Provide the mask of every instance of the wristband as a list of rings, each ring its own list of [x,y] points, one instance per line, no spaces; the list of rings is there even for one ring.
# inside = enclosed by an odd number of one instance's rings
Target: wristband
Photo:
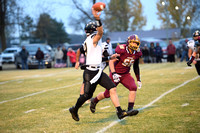
[[[116,72],[112,72],[112,75],[117,74]]]
[[[101,27],[102,25],[101,20],[96,20],[97,27]]]
[[[106,57],[108,58],[109,61],[111,58],[111,56]]]

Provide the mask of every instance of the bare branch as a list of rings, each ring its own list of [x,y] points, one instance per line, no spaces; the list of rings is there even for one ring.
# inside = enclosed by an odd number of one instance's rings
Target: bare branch
[[[72,0],[77,9],[81,11],[83,13],[91,20],[94,18],[91,18],[89,14],[85,11],[83,10],[84,9],[79,6],[78,5],[76,0]]]

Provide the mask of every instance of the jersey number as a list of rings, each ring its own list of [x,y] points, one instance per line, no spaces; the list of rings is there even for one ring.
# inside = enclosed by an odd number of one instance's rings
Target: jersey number
[[[129,67],[133,64],[134,60],[135,59],[125,59],[123,63],[122,64],[123,66],[128,67]]]

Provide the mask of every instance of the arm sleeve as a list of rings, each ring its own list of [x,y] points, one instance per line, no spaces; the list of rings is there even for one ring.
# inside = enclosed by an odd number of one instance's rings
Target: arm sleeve
[[[80,47],[80,52],[84,54],[85,56],[85,53],[83,45]]]
[[[108,57],[102,57],[102,62],[107,61],[110,59],[110,56],[106,56]]]
[[[137,79],[137,81],[142,81],[140,79],[140,75],[139,62],[139,58],[135,60],[133,67],[134,72]]]

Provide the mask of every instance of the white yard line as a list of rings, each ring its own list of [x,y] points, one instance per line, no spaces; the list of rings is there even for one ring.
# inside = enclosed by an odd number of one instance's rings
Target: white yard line
[[[190,105],[188,104],[190,103],[185,103],[180,106],[184,107]]]
[[[29,110],[24,112],[25,113],[29,113],[35,111],[37,109],[33,109]]]
[[[63,111],[68,111],[69,109],[68,107],[67,109],[63,109]]]
[[[110,107],[111,106],[107,106],[99,108],[102,109],[102,110]]]
[[[37,92],[30,94],[20,97],[13,99],[2,101],[0,103],[1,104],[8,102],[17,100],[22,99],[28,97],[35,96],[33,95],[41,94],[46,92],[60,89],[69,87],[74,86],[82,83],[77,83],[75,84],[69,85],[56,88],[52,88],[50,89]]]
[[[143,110],[149,107],[150,106],[151,106],[156,102],[162,98],[166,95],[183,86],[190,82],[195,80],[199,78],[200,76],[198,76],[194,78],[193,79],[186,81],[180,85],[174,88],[173,88],[166,92],[161,95],[151,102],[143,107],[138,109],[139,110]],[[113,122],[106,127],[105,127],[102,129],[96,132],[97,133],[101,133],[105,132],[105,131],[113,126],[119,122],[124,120],[125,118],[121,120],[119,120],[113,121]]]

